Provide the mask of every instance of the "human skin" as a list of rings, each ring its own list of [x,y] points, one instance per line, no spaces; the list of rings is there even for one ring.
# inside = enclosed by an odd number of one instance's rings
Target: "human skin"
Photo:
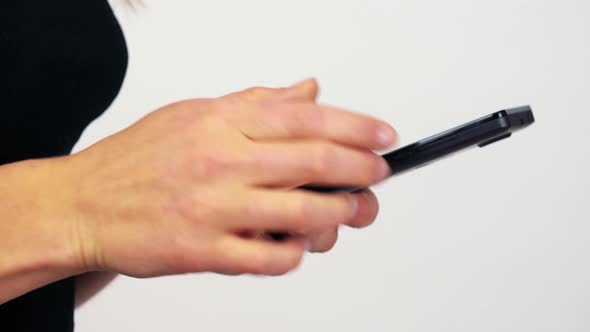
[[[298,267],[305,251],[324,252],[334,247],[338,226],[364,227],[373,222],[378,210],[377,198],[368,190],[357,193],[323,194],[296,189],[305,184],[370,186],[388,177],[389,171],[386,162],[372,151],[389,147],[395,142],[395,130],[382,121],[368,116],[316,103],[317,83],[312,79],[284,89],[255,88],[218,98],[186,100],[165,106],[149,114],[128,128],[70,156],[25,161],[0,167],[0,217],[0,252],[7,253],[0,256],[0,303],[62,278],[79,275],[80,304],[118,274],[141,278],[206,271],[232,275],[241,274],[282,275]],[[287,231],[295,235],[282,242],[269,241],[256,235],[270,230]]]

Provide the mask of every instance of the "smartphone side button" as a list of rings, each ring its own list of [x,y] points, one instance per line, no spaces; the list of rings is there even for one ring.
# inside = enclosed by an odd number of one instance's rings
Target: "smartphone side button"
[[[512,133],[509,132],[509,133],[504,134],[496,137],[492,139],[485,141],[477,145],[480,147],[480,148],[507,138],[511,137]]]

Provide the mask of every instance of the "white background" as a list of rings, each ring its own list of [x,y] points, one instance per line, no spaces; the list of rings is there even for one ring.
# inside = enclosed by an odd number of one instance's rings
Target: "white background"
[[[212,97],[256,85],[283,86],[314,75],[322,86],[321,101],[379,117],[397,127],[403,145],[499,109],[531,103],[538,122],[512,138],[481,150],[472,150],[386,182],[374,188],[382,205],[377,223],[365,230],[342,230],[339,243],[329,255],[308,255],[300,269],[284,278],[227,277],[205,274],[142,280],[122,277],[76,313],[77,331],[350,331],[459,332],[512,331],[557,332],[590,331],[590,155],[588,132],[590,126],[590,2],[583,0],[498,0],[490,1],[444,0],[272,0],[152,1],[135,15],[119,7],[117,11],[129,43],[130,66],[121,94],[112,107],[89,127],[75,149],[79,150],[129,125],[161,105],[188,97]]]

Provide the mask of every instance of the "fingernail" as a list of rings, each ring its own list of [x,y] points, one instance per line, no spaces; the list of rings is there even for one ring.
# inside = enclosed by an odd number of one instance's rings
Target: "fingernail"
[[[356,198],[353,195],[349,194],[348,197],[350,201],[351,211],[351,219],[353,219],[356,217],[358,210],[358,202]]]
[[[390,126],[386,125],[381,125],[377,132],[377,139],[380,145],[388,147],[394,143],[395,133],[393,129]]]
[[[385,159],[383,159],[379,164],[379,169],[380,179],[383,180],[387,178],[391,175],[391,169],[389,165]]]
[[[304,250],[309,253],[312,248],[312,244],[310,240],[309,239],[305,239],[304,242]]]

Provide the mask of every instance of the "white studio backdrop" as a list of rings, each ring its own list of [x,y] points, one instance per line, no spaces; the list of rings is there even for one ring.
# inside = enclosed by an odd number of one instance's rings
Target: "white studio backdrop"
[[[146,1],[147,7],[133,14],[119,5],[115,8],[129,43],[130,65],[122,92],[109,110],[89,126],[75,149],[80,150],[128,126],[159,106],[184,98],[213,97],[255,85],[284,86],[310,76],[318,77],[322,90],[320,101],[382,118],[398,128],[403,145],[503,108],[531,103],[538,121],[531,127],[498,144],[460,154],[375,186],[382,208],[376,224],[365,230],[342,229],[339,244],[326,255],[307,255],[301,268],[280,278],[231,277],[203,274],[143,280],[121,277],[76,314],[77,332],[114,331],[282,331],[525,332],[590,332],[590,138],[590,2],[582,0],[497,0],[493,1],[435,0],[278,0]]]

